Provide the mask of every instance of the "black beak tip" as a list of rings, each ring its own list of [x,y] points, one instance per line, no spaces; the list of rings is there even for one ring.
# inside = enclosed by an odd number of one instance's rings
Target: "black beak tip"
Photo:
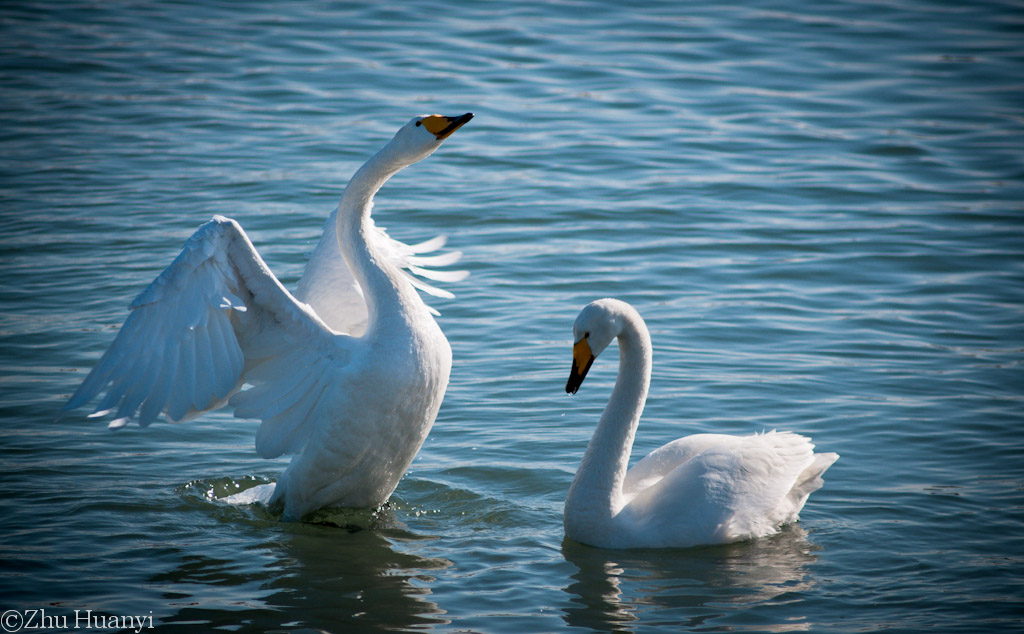
[[[565,387],[565,391],[569,394],[573,395],[576,394],[582,383],[584,377],[575,371],[570,374]]]
[[[435,135],[439,141],[445,139],[456,130],[473,118],[473,113],[466,113],[457,117],[444,117],[448,121],[448,125],[444,129],[437,133]]]

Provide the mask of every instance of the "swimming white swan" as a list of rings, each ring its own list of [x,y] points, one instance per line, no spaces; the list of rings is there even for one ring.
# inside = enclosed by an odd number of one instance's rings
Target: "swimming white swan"
[[[374,195],[392,175],[436,151],[443,140],[473,117],[470,112],[459,117],[416,116],[353,175],[309,262],[295,295],[291,295],[269,270],[238,223],[219,216],[199,228],[171,265],[131,303],[132,311],[111,346],[65,406],[65,410],[81,406],[109,388],[90,418],[115,413],[110,428],[122,427],[135,417],[145,427],[162,414],[175,423],[231,402],[235,417],[261,419],[254,445],[264,459],[295,453],[276,485],[265,486],[264,495],[248,497],[282,505],[285,519],[293,520],[323,506],[376,507],[386,501],[427,436],[437,414],[448,383],[452,359],[450,345],[414,286],[436,295],[451,296],[416,279],[409,273],[442,280],[463,279],[465,272],[435,272],[421,267],[451,264],[460,254],[426,257],[416,255],[440,247],[438,239],[412,247],[394,241],[374,225],[370,215]]]
[[[627,471],[628,460],[650,382],[652,350],[649,334],[643,319],[631,305],[615,299],[602,299],[585,306],[574,323],[573,365],[565,391],[575,394],[594,360],[617,337],[621,359],[616,384],[572,484],[565,503],[564,522],[566,536],[578,542],[605,548],[682,547],[731,542],[773,534],[780,525],[796,520],[809,494],[822,485],[821,475],[839,456],[834,453],[815,454],[810,439],[788,432],[740,436],[701,434],[680,438],[657,449]]]

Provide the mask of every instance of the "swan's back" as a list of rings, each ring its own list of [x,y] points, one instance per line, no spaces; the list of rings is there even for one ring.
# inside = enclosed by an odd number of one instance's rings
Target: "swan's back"
[[[783,524],[796,520],[810,493],[822,485],[821,475],[839,456],[833,453],[815,454],[810,438],[787,432],[769,432],[748,436],[700,434],[679,439],[654,451],[627,473],[623,488],[625,504],[617,520],[637,542],[646,545],[682,546],[730,542],[773,534]]]

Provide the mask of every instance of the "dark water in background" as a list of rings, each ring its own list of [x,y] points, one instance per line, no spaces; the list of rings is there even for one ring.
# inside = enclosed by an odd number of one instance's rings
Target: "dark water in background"
[[[669,2],[645,6],[607,2],[273,4],[17,2],[0,6],[0,360],[0,571],[0,610],[152,615],[157,629],[349,632],[370,629],[507,632],[556,631],[1018,631],[1024,627],[1022,409],[1024,342],[1024,6],[1014,2],[845,2],[821,5],[755,2],[736,8]],[[379,196],[374,217],[397,238],[415,242],[445,232],[473,275],[436,306],[456,356],[451,386],[432,434],[386,510],[377,515],[330,513],[333,523],[373,525],[362,531],[279,523],[257,511],[211,504],[205,492],[277,477],[285,462],[259,460],[252,447],[255,425],[221,412],[191,423],[111,432],[79,415],[56,421],[57,410],[113,338],[130,300],[173,258],[191,231],[216,212],[237,218],[282,280],[291,287],[350,173],[414,113],[469,111],[478,116],[432,157],[397,176]],[[648,320],[656,352],[652,392],[634,451],[637,456],[687,432],[797,430],[842,456],[793,528],[758,542],[697,550],[611,552],[562,543],[561,503],[614,378],[614,358],[605,359],[576,398],[564,395],[573,318],[586,301],[609,294],[632,302]]]

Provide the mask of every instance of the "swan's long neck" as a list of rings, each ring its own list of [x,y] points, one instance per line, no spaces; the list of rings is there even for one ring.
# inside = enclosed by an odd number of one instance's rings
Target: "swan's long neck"
[[[374,196],[387,180],[409,163],[398,159],[390,146],[385,146],[359,169],[351,179],[342,197],[336,218],[337,234],[343,257],[362,288],[368,311],[367,333],[375,332],[384,320],[400,319],[413,313],[419,308],[426,311],[422,301],[394,264],[389,262],[378,246],[371,215]],[[394,324],[389,331],[394,332]]]
[[[589,444],[567,498],[566,507],[589,505],[593,513],[615,515],[623,505],[622,488],[637,427],[645,404],[649,386],[652,363],[652,350],[649,333],[640,316],[634,310],[623,314],[623,325],[618,337],[620,359],[617,379],[611,396]]]

